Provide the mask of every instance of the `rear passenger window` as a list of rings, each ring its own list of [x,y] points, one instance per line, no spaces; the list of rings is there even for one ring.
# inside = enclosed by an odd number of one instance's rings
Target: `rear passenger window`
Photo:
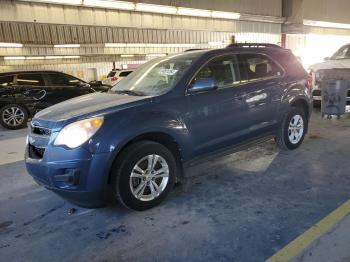
[[[201,79],[202,80],[209,79],[213,79],[217,87],[220,88],[230,87],[231,86],[239,81],[238,76],[238,65],[234,56],[224,56],[215,58],[202,68],[197,74],[194,81]]]
[[[44,86],[44,82],[43,78],[41,74],[20,74],[18,75],[17,76],[17,83],[18,85],[33,86]]]
[[[50,86],[70,86],[74,87],[78,85],[80,81],[80,80],[74,77],[68,75],[56,73],[50,73],[46,75],[46,76]]]
[[[0,76],[0,87],[8,86],[12,84],[13,82],[13,76]]]
[[[283,74],[283,71],[276,63],[266,56],[259,54],[243,54],[239,55],[238,54],[239,68],[242,81],[252,81],[271,77],[280,76]]]

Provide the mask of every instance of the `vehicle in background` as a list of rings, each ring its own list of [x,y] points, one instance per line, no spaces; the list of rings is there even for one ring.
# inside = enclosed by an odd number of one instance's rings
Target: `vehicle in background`
[[[335,54],[330,57],[325,58],[325,62],[318,63],[310,66],[310,79],[311,81],[313,98],[315,102],[315,105],[319,106],[322,98],[321,85],[320,87],[321,81],[321,75],[319,74],[320,70],[329,69],[341,69],[346,68],[350,69],[350,44],[348,44],[343,46],[335,52]],[[350,104],[350,86],[347,95],[347,103]]]
[[[245,146],[263,142],[274,138],[280,148],[292,151],[300,146],[308,129],[308,122],[311,114],[312,98],[311,91],[307,81],[308,74],[289,50],[267,44],[250,46],[234,45],[225,49],[191,51],[153,60],[143,65],[122,81],[118,83],[107,93],[93,94],[63,102],[40,112],[33,117],[28,134],[25,157],[26,166],[29,173],[38,183],[76,204],[91,207],[105,204],[108,200],[115,198],[128,208],[139,210],[144,210],[155,206],[165,199],[175,183],[184,177],[184,168],[199,162],[234,152]]]
[[[113,86],[127,76],[135,70],[114,70],[110,71],[108,75],[106,80],[103,80],[103,84],[111,86]]]
[[[104,86],[100,83],[95,83],[91,85],[75,77],[61,72],[51,71],[16,71],[14,72],[0,73],[0,124],[7,129],[17,129],[25,127],[28,119],[32,117],[37,112],[43,109],[68,99],[98,91],[101,92],[108,92],[109,86]]]

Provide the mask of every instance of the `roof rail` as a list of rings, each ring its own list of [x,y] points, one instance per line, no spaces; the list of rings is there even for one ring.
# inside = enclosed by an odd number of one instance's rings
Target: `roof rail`
[[[226,47],[228,48],[233,47],[239,47],[256,48],[263,48],[267,47],[278,48],[282,48],[282,47],[276,44],[264,43],[233,43],[235,44],[230,44]]]

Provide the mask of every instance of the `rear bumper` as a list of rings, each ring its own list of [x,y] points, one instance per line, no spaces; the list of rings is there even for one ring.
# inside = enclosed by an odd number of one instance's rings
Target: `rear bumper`
[[[78,149],[85,151],[81,158],[70,160],[67,159],[62,161],[48,161],[45,157],[42,159],[33,159],[28,156],[28,152],[26,151],[25,162],[28,173],[33,177],[36,182],[71,202],[78,205],[86,207],[98,207],[106,204],[111,194],[108,184],[109,164],[109,159],[110,155],[108,153],[98,154],[91,154],[83,149]],[[54,154],[54,149],[50,151],[50,155]],[[67,150],[67,154],[72,153]]]

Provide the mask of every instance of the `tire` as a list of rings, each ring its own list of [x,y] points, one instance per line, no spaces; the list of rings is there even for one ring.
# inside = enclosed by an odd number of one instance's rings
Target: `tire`
[[[27,126],[28,117],[28,113],[26,109],[22,106],[17,104],[10,104],[5,106],[0,109],[0,123],[4,128],[13,130],[20,129]],[[12,117],[15,116],[14,118]]]
[[[279,148],[283,150],[293,150],[299,147],[302,143],[304,139],[306,131],[308,127],[308,120],[305,115],[305,111],[299,107],[292,107],[285,117],[278,131],[278,135],[276,136],[275,140]],[[295,120],[302,118],[302,129],[295,126],[290,127],[290,124],[294,125]],[[299,130],[299,132],[296,131]]]
[[[119,202],[129,209],[140,211],[149,209],[161,203],[166,197],[174,186],[176,178],[176,162],[172,153],[164,146],[158,143],[151,141],[141,141],[130,145],[118,156],[112,168],[112,179],[111,183],[114,194]],[[150,169],[156,171],[152,174],[150,171],[145,170],[151,167],[147,164],[154,161],[155,158],[157,160],[154,166],[155,167]],[[166,171],[153,175],[162,170]],[[154,191],[153,190],[154,196],[152,193],[152,186]],[[133,172],[133,177],[131,177]]]

